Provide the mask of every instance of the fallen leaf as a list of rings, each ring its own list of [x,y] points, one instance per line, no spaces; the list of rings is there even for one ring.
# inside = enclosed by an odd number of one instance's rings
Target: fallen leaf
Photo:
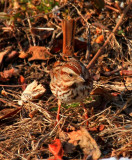
[[[99,131],[103,131],[105,127],[106,126],[102,124],[100,125],[99,126]]]
[[[29,53],[23,52],[25,51],[20,51],[19,58],[24,59],[29,57]]]
[[[63,131],[59,132],[59,138],[63,144],[63,148],[65,153],[73,153],[73,152],[75,149],[75,145],[72,145],[74,144],[67,142],[69,141],[69,137],[68,133],[70,132],[66,132]],[[74,132],[73,133],[74,135]]]
[[[18,59],[19,54],[20,53],[16,51],[12,51],[10,54],[9,53],[5,59],[5,62],[8,63],[16,59],[17,57]]]
[[[90,155],[89,156],[91,155],[93,159],[94,160],[99,159],[100,155],[101,157],[101,152],[96,142],[91,136],[88,131],[84,128],[82,128],[79,130],[68,133],[69,137],[70,138],[69,143],[71,143],[76,146],[79,145],[86,157],[86,155]]]
[[[2,120],[13,117],[14,116],[20,111],[22,107],[20,107],[16,109],[4,109],[0,111],[0,120]]]
[[[25,79],[21,74],[19,78],[19,83],[22,84],[26,83],[25,82]]]
[[[7,70],[6,70],[2,72],[0,72],[0,81],[5,82],[5,81],[9,81],[12,76],[14,76],[18,75],[19,71],[18,73],[18,69],[14,68],[11,69]]]
[[[53,142],[53,144],[49,144],[49,150],[54,156],[54,160],[62,160],[63,155],[64,151],[62,147],[62,145],[60,139],[55,139]],[[51,160],[50,158],[49,160]]]
[[[96,43],[100,43],[99,44],[103,42],[104,41],[104,37],[105,36],[101,35],[97,37],[96,42]]]
[[[76,146],[77,146],[79,141],[80,141],[82,135],[81,130],[77,130],[79,131],[73,131],[69,133],[68,132],[69,138],[70,138],[69,143],[71,143]]]
[[[12,46],[8,46],[10,47],[6,47],[3,52],[0,52],[0,67],[2,64],[5,56],[9,57],[8,56],[8,53],[10,53],[12,49]]]
[[[31,101],[38,98],[42,96],[46,90],[40,83],[38,86],[38,83],[35,79],[33,82],[28,85],[24,91],[21,96],[21,100],[17,103],[20,105],[24,104],[22,103],[27,101],[30,100]]]
[[[7,54],[7,51],[2,51],[4,52],[0,52],[0,67],[2,64],[4,56]]]
[[[39,46],[31,46],[27,52],[28,53],[32,56],[27,60],[31,61],[36,60],[48,60],[54,56],[47,50],[47,48]]]
[[[18,80],[19,84],[23,86],[21,87],[23,91],[26,89],[27,84],[25,83],[25,79],[21,74]]]

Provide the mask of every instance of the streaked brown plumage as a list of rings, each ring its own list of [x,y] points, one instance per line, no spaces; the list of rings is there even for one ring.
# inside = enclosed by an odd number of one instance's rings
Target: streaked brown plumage
[[[92,89],[93,85],[93,81],[88,71],[84,65],[80,62],[73,58],[72,58],[68,60],[70,61],[60,63],[54,66],[52,70],[50,72],[51,79],[50,86],[52,92],[57,98],[59,102],[59,106],[62,103],[66,103],[66,104],[74,102],[82,102],[89,94],[89,93]],[[60,108],[57,109],[60,110]],[[59,115],[59,110],[58,113]]]

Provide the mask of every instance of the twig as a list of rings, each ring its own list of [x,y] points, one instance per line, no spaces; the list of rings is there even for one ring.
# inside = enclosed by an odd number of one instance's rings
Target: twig
[[[108,5],[105,5],[105,7],[110,9],[118,13],[121,12],[119,10],[115,8]]]
[[[96,114],[89,118],[78,124],[79,126],[92,119],[95,117],[96,117],[103,113],[111,108],[111,106],[107,108],[101,112],[100,112],[97,114]]]
[[[26,12],[27,19],[29,26],[32,38],[33,42],[33,45],[36,46],[35,38],[33,34],[32,33],[32,27],[29,17],[28,12]],[[30,45],[31,45],[31,44],[30,43]]]
[[[114,116],[115,116],[119,115],[123,110],[125,110],[128,106],[129,108],[132,103],[132,95],[127,101],[123,107],[118,110],[117,111]]]
[[[12,88],[17,87],[22,87],[22,85],[6,85],[0,84],[0,86],[5,87],[14,87]]]
[[[89,63],[89,60],[91,52],[91,39],[90,26],[88,26],[87,31],[87,49],[85,58]]]
[[[0,101],[6,104],[10,104],[12,106],[16,108],[20,108],[21,107],[17,105],[12,103],[13,102],[9,102],[1,98],[0,97]]]
[[[87,66],[87,69],[91,68],[95,63],[95,62],[99,56],[103,53],[104,49],[112,37],[113,35],[121,24],[123,19],[130,8],[132,4],[132,2],[129,3],[129,4],[124,10],[120,18],[112,32],[107,39],[102,47],[101,47],[93,58]]]
[[[23,22],[29,18],[31,18],[29,19],[37,17],[42,16],[43,18],[44,15],[48,15],[53,13],[59,10],[64,8],[64,7],[68,5],[68,3],[67,3],[62,6],[58,8],[47,13],[41,14],[40,14],[33,16],[23,19]]]
[[[89,23],[88,22],[84,17],[79,10],[74,4],[70,3],[69,4],[71,5],[75,8],[78,13],[82,18],[85,22],[88,28],[89,25],[92,25]]]
[[[34,103],[30,101],[29,102],[32,106],[38,110],[40,111],[38,112],[41,112],[49,121],[50,124],[52,122],[51,117],[46,109],[45,109]]]

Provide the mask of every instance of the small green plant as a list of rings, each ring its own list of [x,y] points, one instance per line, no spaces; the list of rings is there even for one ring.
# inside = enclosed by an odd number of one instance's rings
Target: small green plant
[[[37,6],[37,9],[40,11],[44,11],[46,13],[50,12],[54,7],[54,6],[59,5],[59,3],[54,1],[55,0],[42,0],[40,4],[40,5]]]
[[[81,104],[77,102],[78,103],[73,103],[66,105],[62,106],[67,109],[70,108],[75,108],[79,106]]]

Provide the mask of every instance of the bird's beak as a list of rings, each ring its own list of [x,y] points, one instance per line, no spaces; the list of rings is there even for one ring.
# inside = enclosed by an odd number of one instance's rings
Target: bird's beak
[[[81,82],[85,82],[85,80],[81,74],[78,78],[78,81]]]

